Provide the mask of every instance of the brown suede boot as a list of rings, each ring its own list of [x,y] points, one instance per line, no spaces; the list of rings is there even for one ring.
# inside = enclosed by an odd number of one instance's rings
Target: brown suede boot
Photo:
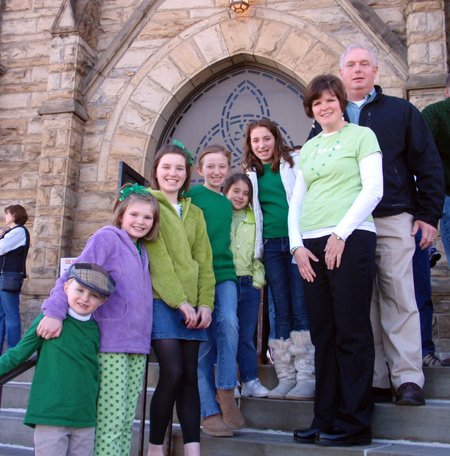
[[[234,436],[234,432],[230,427],[225,424],[220,413],[213,415],[209,416],[202,419],[203,432],[208,435],[219,437],[230,437]]]
[[[243,416],[240,410],[237,405],[236,401],[234,397],[234,389],[226,390],[216,389],[217,397],[217,401],[221,409],[224,422],[233,429],[237,430],[243,428],[245,423]]]

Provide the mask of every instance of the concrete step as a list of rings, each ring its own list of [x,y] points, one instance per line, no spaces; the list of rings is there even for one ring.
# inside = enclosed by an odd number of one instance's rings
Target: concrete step
[[[439,399],[450,400],[450,367],[438,367],[432,368],[428,367],[424,369],[425,380],[424,393],[426,399]],[[275,388],[278,383],[274,366],[268,365],[259,365],[259,377],[263,385],[270,389]]]
[[[342,448],[333,447],[333,448],[316,445],[299,444],[294,441],[291,434],[287,434],[276,432],[257,432],[250,430],[237,431],[234,438],[216,438],[201,434],[201,446],[202,456],[295,456],[299,455],[306,456],[434,456],[448,456],[450,452],[450,446],[437,444],[431,445],[415,444],[403,441],[397,442],[384,441],[375,439],[371,445]],[[176,430],[173,435],[172,456],[183,456],[183,444],[180,431]]]
[[[417,407],[399,406],[392,404],[376,404],[375,413],[372,425],[374,439],[408,440],[420,442],[436,442],[450,444],[450,434],[448,430],[448,418],[450,414],[450,401],[434,400],[428,400],[426,406]],[[244,398],[241,401],[241,409],[245,418],[246,426],[252,429],[261,430],[271,429],[291,433],[294,428],[306,428],[310,426],[313,416],[313,401],[296,401],[265,399]]]

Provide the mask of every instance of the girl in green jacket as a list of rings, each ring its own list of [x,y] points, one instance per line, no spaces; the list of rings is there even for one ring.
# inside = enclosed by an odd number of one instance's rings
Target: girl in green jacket
[[[155,242],[146,244],[151,272],[154,299],[153,316],[152,345],[159,364],[160,374],[150,407],[150,442],[148,456],[162,456],[164,436],[175,404],[183,436],[185,456],[200,456],[200,402],[197,381],[198,352],[200,341],[206,340],[206,328],[210,325],[214,299],[215,287],[211,248],[202,211],[192,203],[190,199],[181,195],[189,189],[192,166],[190,152],[178,141],[176,145],[167,145],[158,151],[153,161],[150,192],[157,198],[160,205],[160,232]]]
[[[256,227],[255,216],[253,210],[249,208],[249,203],[252,199],[252,187],[250,179],[244,174],[234,174],[227,179],[223,191],[233,206],[233,213],[231,231],[231,249],[233,254],[238,282],[238,305],[239,333],[238,353],[240,377],[242,387],[241,396],[266,397],[269,391],[260,382],[258,378],[257,351],[254,342],[254,337],[257,325],[261,294],[261,290],[265,284],[265,273],[263,264],[259,259],[255,259],[255,249]]]

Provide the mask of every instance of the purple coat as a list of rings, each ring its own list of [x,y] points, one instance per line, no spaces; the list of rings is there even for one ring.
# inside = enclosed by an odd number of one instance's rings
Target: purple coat
[[[150,348],[153,312],[153,297],[148,258],[145,247],[142,248],[142,259],[136,247],[126,232],[113,226],[105,226],[96,232],[88,241],[84,249],[75,262],[87,262],[96,263],[110,273],[116,282],[115,292],[94,312],[93,317],[98,324],[100,332],[100,352],[107,353],[125,353],[146,354],[150,353]],[[67,297],[62,287],[67,279],[67,271],[57,281],[48,298],[44,301],[42,308],[44,315],[62,320],[66,318],[68,308]]]

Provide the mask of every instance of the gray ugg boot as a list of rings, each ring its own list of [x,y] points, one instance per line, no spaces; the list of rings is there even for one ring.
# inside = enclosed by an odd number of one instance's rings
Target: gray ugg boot
[[[292,344],[291,338],[285,340],[281,339],[273,339],[269,340],[269,346],[273,351],[274,364],[279,382],[278,386],[268,393],[268,398],[280,399],[284,399],[286,395],[296,384],[295,375],[296,372],[293,361],[293,357],[289,349]]]
[[[290,352],[294,358],[294,365],[297,372],[296,377],[296,386],[286,394],[286,399],[301,400],[310,400],[314,399],[315,387],[314,362],[314,357],[315,349],[313,344],[312,344],[309,331],[292,331],[290,335],[292,342],[290,349]]]

